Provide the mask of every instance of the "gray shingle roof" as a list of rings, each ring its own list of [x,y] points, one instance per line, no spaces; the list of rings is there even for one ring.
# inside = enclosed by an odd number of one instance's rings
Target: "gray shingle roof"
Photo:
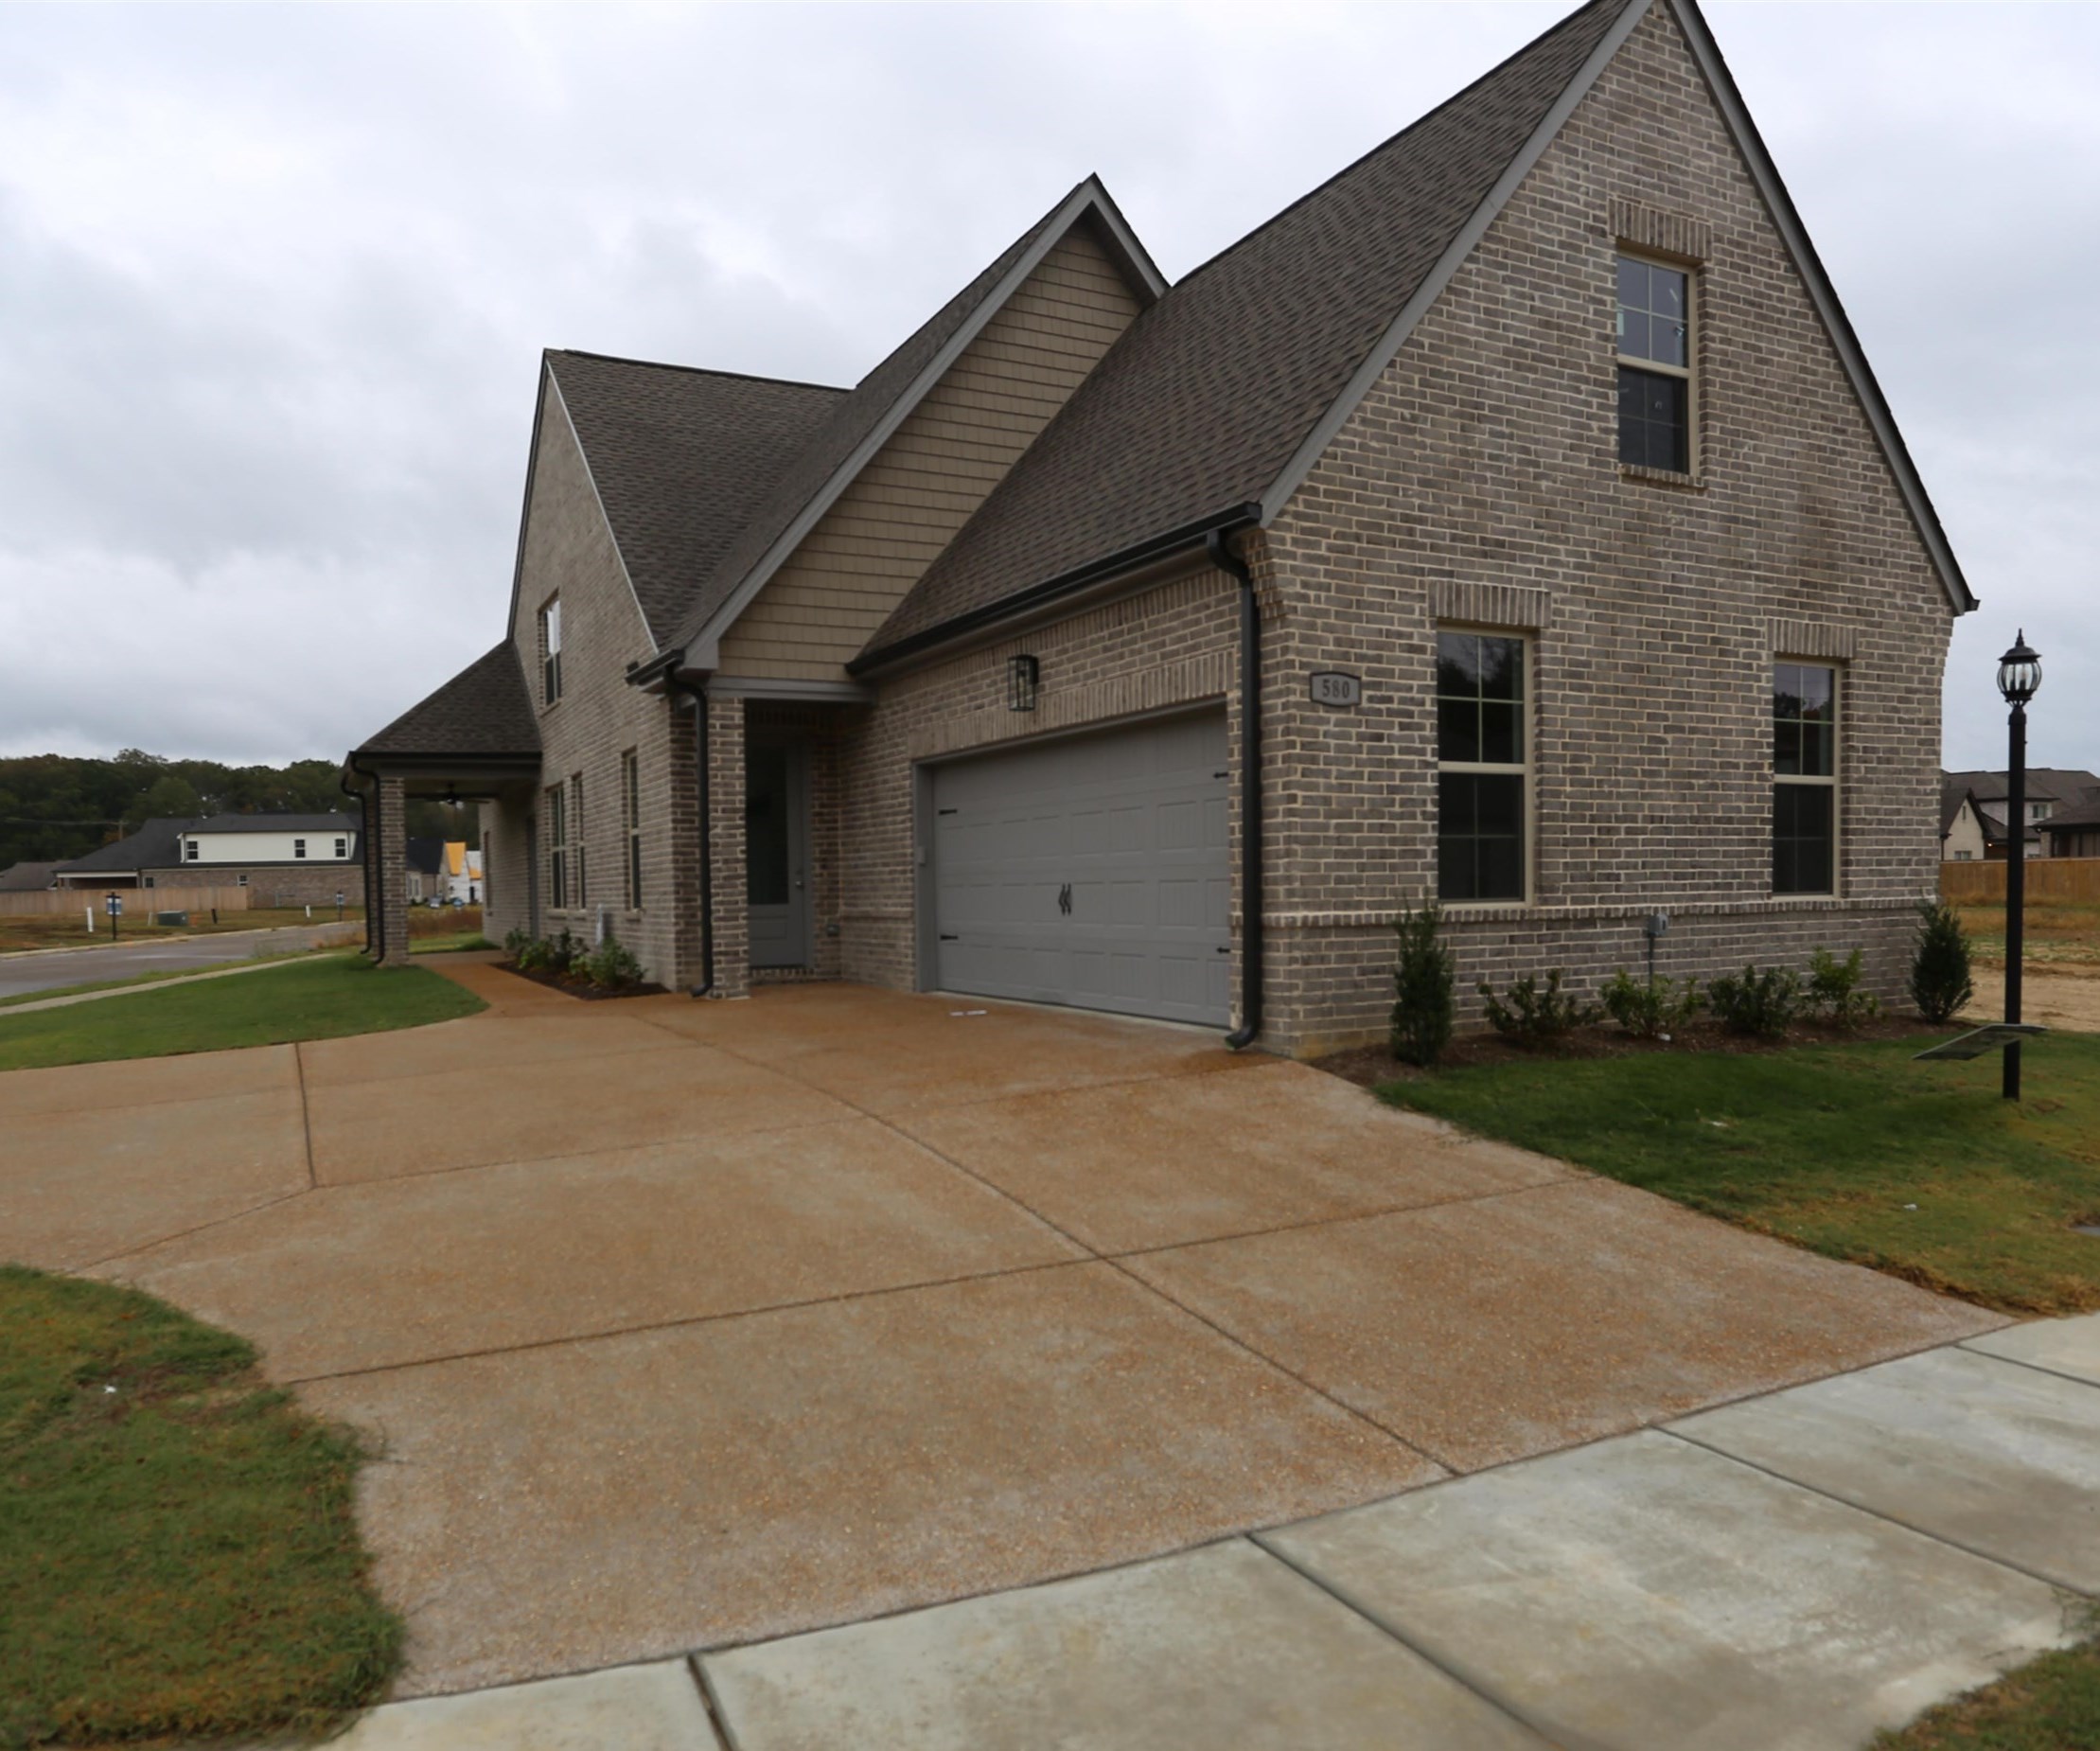
[[[514,645],[507,639],[372,736],[351,755],[389,755],[538,756],[540,745],[534,710]]]
[[[131,872],[141,868],[171,866],[181,862],[179,841],[181,833],[191,824],[191,818],[150,818],[134,833],[61,866],[62,873],[102,872]]]
[[[741,583],[858,447],[874,432],[923,371],[963,327],[1066,203],[1068,195],[1035,222],[925,324],[844,394],[798,456],[784,470],[685,606],[670,644],[684,645],[696,639]]]
[[[62,860],[31,861],[24,859],[0,871],[0,892],[31,892],[48,889],[51,885],[51,874],[61,866]]]
[[[185,822],[185,833],[200,834],[275,833],[353,834],[361,828],[362,818],[342,812],[311,813],[223,813]]]
[[[703,582],[715,575],[738,537],[773,501],[768,496],[785,472],[795,472],[849,392],[832,387],[553,350],[545,362],[569,414],[652,638],[661,646],[675,634]]]
[[[1594,0],[1512,58],[1177,284],[1133,324],[869,643],[872,655],[1043,582],[1263,496],[1623,12],[1628,0]]]

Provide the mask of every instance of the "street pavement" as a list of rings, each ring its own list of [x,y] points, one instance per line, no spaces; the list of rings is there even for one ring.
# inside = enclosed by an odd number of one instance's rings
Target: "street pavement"
[[[173,939],[125,941],[121,933],[114,946],[103,937],[101,946],[0,956],[0,999],[93,982],[129,979],[147,973],[197,970],[240,962],[256,955],[290,953],[345,940],[362,928],[359,924],[340,925],[330,919],[328,923]]]

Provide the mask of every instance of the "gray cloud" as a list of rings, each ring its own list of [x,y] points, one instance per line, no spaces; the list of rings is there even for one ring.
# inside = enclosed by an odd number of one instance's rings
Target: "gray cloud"
[[[0,9],[0,750],[105,752],[122,744],[243,759],[338,753],[493,641],[502,628],[538,347],[558,345],[838,382],[852,380],[1080,176],[1101,170],[1169,274],[1179,275],[1491,64],[1558,15],[1557,6],[1293,8],[190,9]],[[2003,740],[1990,661],[2021,623],[2050,657],[2036,755],[2061,765],[2100,762],[2100,672],[2092,556],[2100,550],[2100,343],[2084,315],[2100,263],[2100,11],[2086,7],[1714,5],[1709,13],[1889,394],[1985,609],[1956,628],[1947,700],[1950,764],[1990,764]]]

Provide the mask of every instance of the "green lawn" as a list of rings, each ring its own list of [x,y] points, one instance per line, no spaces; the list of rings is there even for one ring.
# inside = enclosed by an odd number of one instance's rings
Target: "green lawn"
[[[488,941],[479,929],[475,928],[433,936],[411,937],[411,955],[493,949],[499,946]]]
[[[1716,1215],[2010,1313],[2059,1315],[2100,1308],[2100,1239],[2074,1233],[2073,1224],[2100,1222],[2100,1037],[2057,1033],[2025,1048],[2024,1101],[2013,1107],[1997,1097],[2001,1065],[1995,1055],[1965,1064],[1911,1062],[1929,1038],[1798,1047],[1764,1052],[1658,1052],[1596,1059],[1542,1059],[1453,1070],[1382,1087],[1384,1098],[1591,1169]]]
[[[1907,1728],[1879,1735],[1870,1751],[2091,1751],[2100,1744],[2100,1646],[2091,1643],[2043,1655],[2002,1680],[1931,1710]]]
[[[163,969],[117,979],[97,981],[0,997],[0,1011],[56,999],[205,976],[235,967],[244,967],[254,963],[298,959],[307,955],[333,954],[341,951],[328,949],[293,950],[254,956],[251,962],[227,963],[225,967],[192,966]]]
[[[359,1034],[415,1026],[472,1014],[486,1005],[455,982],[422,968],[379,969],[355,955],[333,955],[241,975],[23,1015],[0,1015],[0,1070],[211,1051]]]
[[[353,1516],[352,1485],[362,1456],[353,1436],[299,1412],[288,1395],[256,1384],[251,1346],[132,1290],[0,1265],[0,1458],[5,1492],[0,1548],[0,1747],[121,1740],[150,1735],[228,1737],[282,1729],[323,1731],[379,1695],[398,1661],[400,1624],[373,1593]]]

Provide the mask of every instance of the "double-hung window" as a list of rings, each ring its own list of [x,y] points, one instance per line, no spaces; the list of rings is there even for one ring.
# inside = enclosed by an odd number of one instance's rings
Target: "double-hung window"
[[[639,911],[643,906],[642,836],[639,804],[638,751],[628,750],[621,757],[621,791],[626,857],[626,909]]]
[[[573,839],[574,906],[581,909],[587,905],[587,830],[584,805],[584,781],[580,771],[570,779],[571,804],[569,814]]]
[[[193,839],[185,841],[184,850],[184,861],[194,861],[200,859],[200,846],[198,841]]]
[[[1691,362],[1692,278],[1686,271],[1622,254],[1616,259],[1616,341],[1618,408],[1618,456],[1620,463],[1685,475],[1692,471],[1693,389]]]
[[[568,907],[568,825],[567,788],[563,783],[547,787],[544,794],[549,866],[549,894],[551,908],[559,911]]]
[[[347,840],[344,838],[337,838],[334,841],[333,857],[340,860],[347,858]]]
[[[1444,902],[1523,902],[1527,891],[1526,821],[1529,777],[1525,641],[1520,637],[1460,631],[1438,631],[1437,663],[1438,894]]]
[[[561,605],[557,595],[549,599],[538,612],[538,640],[542,672],[542,697],[544,705],[551,705],[562,696],[561,654],[562,642]]]
[[[1781,663],[1775,665],[1773,692],[1774,757],[1774,892],[1778,894],[1826,894],[1835,893],[1837,797],[1838,675],[1832,666]]]
[[[292,844],[293,856],[294,859],[305,859],[308,854],[307,849],[307,840],[303,838],[295,838]]]

